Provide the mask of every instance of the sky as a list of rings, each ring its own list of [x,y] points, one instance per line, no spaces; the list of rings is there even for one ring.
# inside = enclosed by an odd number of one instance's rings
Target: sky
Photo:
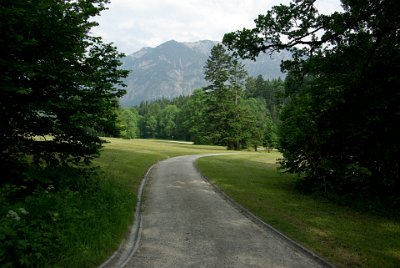
[[[290,0],[111,0],[107,10],[103,11],[100,16],[95,19],[100,25],[92,29],[92,35],[101,36],[106,43],[113,43],[119,51],[129,55],[145,47],[155,47],[169,40],[175,40],[181,42],[192,42],[203,40],[221,41],[225,33],[254,27],[254,20],[260,14],[265,14],[268,9],[281,3],[287,4]],[[340,0],[317,0],[316,5],[321,13],[328,14],[340,9]]]

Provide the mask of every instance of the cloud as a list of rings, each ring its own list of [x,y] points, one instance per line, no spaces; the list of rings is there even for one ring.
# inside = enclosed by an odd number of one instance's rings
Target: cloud
[[[149,46],[153,47],[172,39],[183,42],[197,41],[206,39],[220,41],[225,33],[254,26],[253,20],[260,14],[264,14],[271,6],[283,1],[275,0],[161,0],[112,0],[108,10],[104,11],[96,20],[101,25],[93,29],[92,33],[98,36],[102,36],[105,42],[112,42],[117,46],[119,50],[128,54],[132,53],[144,47]]]

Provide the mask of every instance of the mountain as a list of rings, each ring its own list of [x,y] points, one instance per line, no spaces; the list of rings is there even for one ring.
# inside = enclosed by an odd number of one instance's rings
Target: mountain
[[[121,106],[128,107],[139,104],[141,101],[158,99],[163,97],[168,98],[172,98],[181,95],[190,95],[194,89],[203,87],[208,84],[204,79],[204,66],[210,54],[211,48],[219,42],[206,40],[197,42],[183,43],[172,40],[153,48],[144,48],[122,59],[122,68],[131,71],[129,75],[124,81],[127,86],[127,94],[120,99]],[[254,76],[262,75],[266,78],[270,78],[285,77],[280,71],[280,60],[289,58],[290,56],[287,52],[283,52],[272,57],[268,55],[262,55],[255,61],[245,60],[244,62],[249,75]]]

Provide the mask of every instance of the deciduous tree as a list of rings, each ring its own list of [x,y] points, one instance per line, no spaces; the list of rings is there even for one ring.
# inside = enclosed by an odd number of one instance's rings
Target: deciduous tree
[[[138,137],[139,132],[138,127],[138,117],[139,117],[137,112],[136,109],[131,109],[123,108],[118,110],[118,120],[117,125],[120,131],[120,135],[122,138],[131,139]]]
[[[303,174],[310,188],[356,195],[375,195],[400,194],[400,144],[398,140],[400,133],[398,126],[400,119],[400,33],[400,2],[395,0],[372,0],[364,1],[342,0],[343,11],[338,11],[328,15],[319,14],[314,4],[314,0],[296,0],[287,5],[275,6],[264,15],[260,15],[255,21],[256,27],[252,29],[246,29],[225,35],[224,44],[241,56],[254,59],[260,52],[272,52],[287,49],[293,53],[293,59],[282,63],[282,68],[290,71],[288,92],[292,101],[286,108],[282,120],[280,148],[284,156],[282,164],[288,171]]]

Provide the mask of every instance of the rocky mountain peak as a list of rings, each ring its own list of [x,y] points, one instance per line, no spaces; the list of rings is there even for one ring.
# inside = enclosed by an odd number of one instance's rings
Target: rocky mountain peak
[[[181,95],[190,95],[195,89],[203,87],[207,84],[204,78],[204,66],[210,54],[211,48],[219,42],[208,40],[204,40],[196,42],[188,42],[184,43],[170,40],[154,48],[146,47],[124,58],[122,68],[131,71],[129,75],[124,81],[127,86],[127,94],[120,99],[120,104],[125,107],[136,105],[143,101],[158,99],[163,97],[168,98],[172,98]],[[280,61],[289,57],[288,53],[280,53],[275,59],[271,59],[268,55],[263,55],[256,62],[250,61],[244,61],[248,73],[252,76],[262,75],[266,78],[275,78],[284,76],[280,71]]]

